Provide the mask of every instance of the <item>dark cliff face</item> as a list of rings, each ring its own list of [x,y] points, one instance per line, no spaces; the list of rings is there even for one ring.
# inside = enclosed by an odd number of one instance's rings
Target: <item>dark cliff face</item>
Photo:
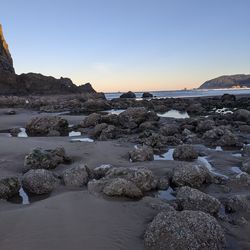
[[[13,65],[13,61],[6,42],[4,38],[1,23],[0,25],[0,95],[50,95],[63,94],[94,93],[96,92],[93,88],[89,83],[79,86],[75,85],[71,80],[67,78],[63,78],[57,79],[53,77],[35,73],[30,73],[26,74],[16,75]]]
[[[250,87],[250,75],[238,74],[240,75],[223,76],[207,81],[200,86],[199,88],[202,89],[216,89],[225,88],[244,87]]]
[[[0,70],[2,71],[6,71],[10,73],[15,73],[13,65],[13,61],[10,53],[8,48],[8,44],[7,44],[3,35],[3,32],[1,24],[0,25]]]

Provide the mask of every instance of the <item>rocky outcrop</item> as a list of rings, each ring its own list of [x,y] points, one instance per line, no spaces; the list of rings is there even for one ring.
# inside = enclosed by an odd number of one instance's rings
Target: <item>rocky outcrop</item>
[[[8,45],[5,40],[3,33],[2,27],[0,23],[0,71],[5,71],[11,73],[15,73],[13,65],[13,61],[11,55],[9,51]]]
[[[125,128],[134,129],[139,127],[141,123],[148,121],[158,121],[159,119],[159,118],[156,113],[152,111],[150,112],[146,111],[148,110],[144,108],[128,108],[128,109],[120,114],[119,115],[119,120],[122,127]]]
[[[199,88],[202,89],[213,89],[224,88],[243,87],[249,87],[250,85],[250,75],[239,74],[237,75],[223,76],[207,81],[200,86]]]
[[[16,75],[13,65],[13,61],[9,50],[8,45],[4,38],[1,23],[0,26],[0,95],[44,95],[67,94],[90,93],[96,93],[90,83],[78,86],[73,83],[70,79],[61,77],[59,80],[51,76],[45,76],[41,74],[35,73],[30,73],[26,74]]]
[[[13,61],[10,53],[8,48],[8,44],[7,44],[3,35],[3,31],[0,23],[0,93],[5,95],[6,94],[13,91],[14,89],[17,90],[16,77],[13,65]]]
[[[90,93],[96,93],[96,92],[90,83],[88,83],[78,86],[78,90],[81,92],[84,92],[87,93],[85,92]]]
[[[99,168],[98,172],[94,171],[94,175],[98,180],[95,179],[88,182],[88,189],[90,193],[97,195],[104,194],[108,196],[117,196],[131,198],[139,198],[143,196],[145,192],[149,192],[158,188],[159,178],[156,176],[148,169],[140,167],[136,168],[130,167],[132,168],[127,168],[121,167],[117,168],[109,166],[105,166]],[[98,178],[102,177],[101,179]]]

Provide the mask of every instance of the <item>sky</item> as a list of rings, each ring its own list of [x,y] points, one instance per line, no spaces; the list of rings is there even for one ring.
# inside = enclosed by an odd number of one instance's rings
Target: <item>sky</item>
[[[0,0],[1,12],[0,21],[14,61],[14,66],[17,73],[37,72],[56,77],[69,77],[77,85],[90,82],[96,90],[105,92],[120,91],[142,91],[188,89],[197,87],[207,80],[223,75],[250,73],[250,0],[244,0],[82,0],[10,0],[6,1]]]

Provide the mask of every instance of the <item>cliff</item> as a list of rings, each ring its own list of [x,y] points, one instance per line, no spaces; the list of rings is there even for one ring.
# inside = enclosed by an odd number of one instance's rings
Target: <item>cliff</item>
[[[83,93],[94,93],[96,92],[93,88],[90,83],[85,84],[80,86],[75,85],[69,78],[65,78],[61,77],[60,80],[50,76],[45,76],[41,74],[37,73],[32,73],[17,75],[14,70],[13,61],[9,50],[8,45],[4,37],[2,27],[0,23],[0,95],[47,95]]]

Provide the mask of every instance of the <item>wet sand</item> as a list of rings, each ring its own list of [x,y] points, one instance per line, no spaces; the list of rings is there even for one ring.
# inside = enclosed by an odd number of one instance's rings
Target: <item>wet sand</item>
[[[1,211],[0,216],[1,223],[0,228],[0,241],[1,249],[9,250],[18,249],[24,249],[29,250],[36,249],[40,250],[47,249],[63,249],[67,250],[70,249],[74,250],[81,249],[143,249],[143,232],[147,224],[156,213],[140,202],[112,201],[101,199],[89,194],[87,190],[74,192],[67,192],[27,206],[9,210]]]

